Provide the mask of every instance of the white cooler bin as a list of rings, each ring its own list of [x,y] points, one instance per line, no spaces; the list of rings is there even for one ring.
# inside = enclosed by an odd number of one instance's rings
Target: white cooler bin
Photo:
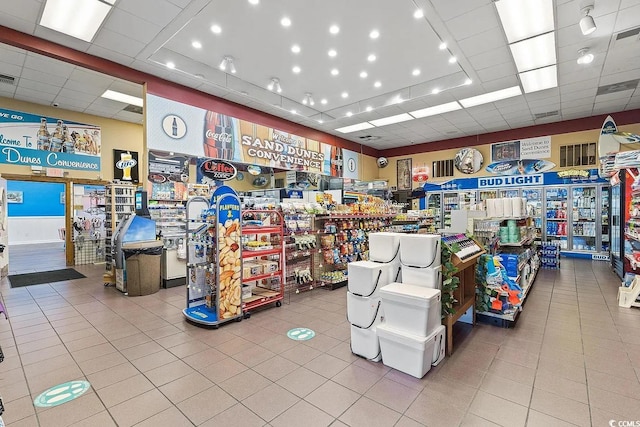
[[[446,328],[444,325],[440,325],[432,334],[434,335],[434,349],[432,361],[432,366],[436,366],[445,358],[446,348]]]
[[[388,327],[400,330],[412,335],[425,337],[431,334],[441,323],[441,294],[440,290],[414,285],[398,283],[393,283],[380,289],[380,294],[385,313],[385,321]]]
[[[385,232],[377,232],[373,233],[370,233],[368,237],[369,245],[369,258],[371,261],[387,263],[397,258],[399,249],[400,239],[401,233]]]
[[[376,362],[381,360],[381,356],[380,345],[377,333],[377,327],[382,324],[378,324],[368,329],[362,329],[352,325],[351,328],[351,351],[357,355]]]
[[[381,321],[383,314],[381,298],[379,296],[373,297],[362,297],[347,291],[347,317],[349,322],[354,325],[364,328],[368,328]]]
[[[388,323],[378,325],[377,330],[383,362],[387,366],[393,368],[417,378],[422,378],[431,368],[434,356],[434,351],[436,344],[437,330],[427,337],[422,337],[406,333],[404,331],[392,328]]]
[[[401,283],[428,287],[429,288],[442,290],[442,279],[441,266],[435,267],[428,267],[424,268],[407,266],[401,266],[402,275],[402,279]]]
[[[357,261],[348,264],[348,290],[353,293],[362,296],[376,296],[380,288],[387,285],[395,280],[399,266],[399,262],[384,263],[368,261]]]
[[[400,261],[404,265],[419,267],[437,267],[441,265],[441,248],[440,250],[441,239],[440,235],[426,234],[403,234],[400,238]]]

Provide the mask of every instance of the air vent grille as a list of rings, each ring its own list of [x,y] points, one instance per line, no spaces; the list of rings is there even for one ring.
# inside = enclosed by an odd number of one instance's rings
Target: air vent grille
[[[553,110],[555,111],[551,111],[540,113],[536,113],[534,116],[536,121],[537,120],[542,119],[547,117],[556,116],[560,113],[559,112],[558,110]]]
[[[359,136],[359,140],[360,139],[364,141],[372,141],[381,139],[381,137],[379,136],[375,136],[368,135],[364,136]]]
[[[640,34],[640,26],[636,28],[632,29],[618,33],[616,36],[616,41],[624,39],[630,37],[636,36]]]
[[[0,74],[0,83],[12,85],[16,84],[15,83],[15,77],[10,76],[8,75]]]
[[[131,104],[130,104],[122,110],[138,114],[143,114],[143,109],[142,107]]]
[[[602,86],[601,85],[598,89],[596,96],[609,94],[623,91],[634,90],[638,85],[640,79],[631,80]]]

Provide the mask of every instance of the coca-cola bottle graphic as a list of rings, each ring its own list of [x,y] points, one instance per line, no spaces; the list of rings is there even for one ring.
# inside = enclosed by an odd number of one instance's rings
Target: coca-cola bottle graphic
[[[234,140],[232,118],[216,112],[208,111],[205,118],[205,130],[204,141],[205,157],[214,158],[229,160],[233,160]]]
[[[332,146],[331,149],[330,168],[330,172],[331,176],[336,177],[343,177],[343,160],[342,149],[339,147]]]
[[[41,124],[37,136],[37,150],[49,150],[50,140],[50,134],[47,128],[47,123],[46,118],[41,118]]]

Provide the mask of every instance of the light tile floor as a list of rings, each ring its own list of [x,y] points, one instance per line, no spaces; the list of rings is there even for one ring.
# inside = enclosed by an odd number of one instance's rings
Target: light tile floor
[[[331,291],[320,289],[291,297],[291,303],[254,313],[251,318],[210,331],[185,323],[181,313],[185,299],[183,288],[174,288],[146,297],[126,297],[102,284],[103,267],[83,266],[77,269],[89,277],[73,281],[11,289],[5,277],[0,283],[0,290],[9,310],[10,321],[0,320],[0,342],[7,358],[0,366],[0,390],[7,409],[3,418],[9,426],[226,426],[344,426],[527,426],[609,426],[609,420],[639,420],[640,416],[640,310],[617,308],[616,300],[618,281],[605,262],[563,260],[561,271],[541,270],[516,327],[508,330],[486,325],[458,329],[455,354],[420,380],[350,354],[349,326],[345,319],[346,289]],[[90,380],[93,389],[75,401],[50,409],[33,408],[33,398],[52,385],[75,379]],[[301,326],[313,328],[319,335],[307,342],[293,342],[285,336],[286,330]]]

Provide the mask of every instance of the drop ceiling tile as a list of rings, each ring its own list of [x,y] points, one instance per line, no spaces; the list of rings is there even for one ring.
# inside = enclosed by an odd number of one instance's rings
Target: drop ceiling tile
[[[625,91],[616,92],[608,94],[597,95],[595,99],[597,103],[620,100],[628,100],[633,94],[634,90],[629,90]],[[617,102],[621,103],[624,101],[619,101]]]
[[[487,31],[459,41],[458,44],[466,57],[474,56],[485,52],[505,46],[507,42],[505,36],[501,27],[493,27]]]
[[[559,108],[560,104],[560,97],[555,98],[537,100],[528,102],[530,109],[533,113],[538,112],[541,110],[550,111]]]
[[[40,81],[30,80],[23,77],[18,81],[18,86],[21,87],[32,90],[46,93],[56,95],[61,91],[61,87],[53,85],[54,84],[47,83]]]
[[[502,79],[506,77],[510,77],[515,75],[517,71],[514,64],[509,63],[506,63],[498,65],[489,67],[477,71],[478,76],[483,84],[484,83],[498,79]]]
[[[0,14],[0,25],[20,31],[28,34],[32,34],[35,29],[36,25],[34,21],[29,21],[7,14]],[[13,3],[19,4],[17,1]]]
[[[18,65],[12,64],[10,63],[0,62],[0,74],[6,75],[17,78],[19,77],[22,70],[22,67]]]
[[[98,98],[92,102],[88,108],[98,111],[104,112],[105,113],[114,114],[126,107],[127,104],[103,98]]]
[[[36,103],[40,104],[49,105],[53,100],[57,96],[54,94],[50,94],[39,91],[18,87],[16,90],[16,96],[18,99],[22,99],[26,98],[38,100]]]
[[[491,67],[502,64],[509,63],[513,63],[512,57],[507,47],[503,46],[489,51],[481,54],[468,57],[468,60],[472,66],[476,71],[482,69]]]
[[[485,2],[485,4],[479,7],[446,21],[446,25],[450,33],[459,41],[500,26],[497,12],[492,2]],[[462,2],[455,2],[459,4]]]
[[[184,7],[188,6],[191,1],[192,0],[168,0],[175,5],[176,5],[181,8],[186,8]]]
[[[586,108],[591,108],[596,98],[592,97],[588,97],[586,98],[581,98],[573,100],[562,101],[561,104],[561,108],[563,112],[566,108],[574,108],[583,106]]]
[[[108,89],[116,91],[130,95],[142,98],[143,96],[143,86],[131,82],[118,79],[114,79],[109,86]]]
[[[22,0],[20,1],[8,1],[3,3],[2,10],[3,14],[6,14],[16,18],[31,22],[38,22],[41,8],[41,2],[37,0]]]
[[[114,118],[121,120],[123,120],[134,123],[142,123],[144,117],[140,114],[138,114],[127,111],[122,110],[114,115]]]
[[[17,87],[5,84],[0,84],[0,97],[8,98],[12,98],[15,92],[16,88]]]
[[[617,32],[632,28],[638,25],[638,16],[640,16],[640,4],[626,8],[625,8],[623,12],[617,14],[617,19],[614,27],[614,31]],[[598,21],[598,26],[600,25]]]
[[[59,96],[76,100],[90,103],[100,96],[98,95],[85,93],[63,87],[59,92]]]
[[[112,31],[121,33],[130,38],[146,44],[151,42],[158,34],[162,28],[162,27],[142,19],[118,8],[114,8],[105,23],[103,27]],[[104,46],[113,50],[117,50],[117,46]]]
[[[34,35],[37,37],[59,44],[63,45],[82,52],[86,51],[91,44],[79,39],[57,31],[39,25],[35,27]]]
[[[7,45],[0,45],[0,59],[3,63],[7,63],[15,65],[22,66],[24,62],[26,56],[25,52]]]
[[[561,103],[572,101],[579,99],[586,100],[584,99],[589,99],[593,100],[595,97],[597,92],[597,88],[589,88],[591,89],[586,89],[579,91],[575,91],[567,93],[563,93],[561,96]]]
[[[183,9],[166,0],[122,0],[116,4],[116,7],[161,27],[167,26]]]
[[[110,85],[110,81],[106,80],[101,82],[96,82],[92,84],[71,80],[67,80],[63,88],[79,92],[89,94],[95,97],[100,96],[104,91],[108,89]]]
[[[59,103],[60,108],[65,109],[70,109],[76,111],[83,111],[91,105],[92,100],[81,100],[58,95],[53,101]]]
[[[103,58],[126,66],[130,66],[134,62],[133,58],[115,51],[103,48],[103,47],[93,44],[87,51],[89,54]]]
[[[25,62],[25,67],[38,71],[44,71],[48,74],[61,77],[69,78],[75,67],[74,65],[69,64],[49,58],[33,53],[28,53]]]
[[[509,88],[515,86],[519,86],[519,81],[517,76],[513,75],[514,76],[509,76],[499,79],[494,80],[487,82],[482,83],[482,87],[484,88],[485,92],[490,92],[504,89]]]
[[[67,78],[63,76],[58,76],[51,74],[46,73],[38,70],[27,68],[23,68],[22,71],[21,77],[27,79],[40,82],[44,82],[45,84],[49,84],[56,87],[61,87],[66,83]]]
[[[144,49],[145,43],[132,38],[129,36],[119,32],[113,31],[107,28],[103,28],[98,33],[95,38],[93,45],[101,47],[108,50],[115,51],[121,55],[134,58]]]
[[[564,82],[560,75],[559,80],[561,95],[562,96],[566,95],[567,93],[587,91],[591,90],[594,88],[597,90],[599,79],[592,79],[580,81],[572,81],[568,80]]]

